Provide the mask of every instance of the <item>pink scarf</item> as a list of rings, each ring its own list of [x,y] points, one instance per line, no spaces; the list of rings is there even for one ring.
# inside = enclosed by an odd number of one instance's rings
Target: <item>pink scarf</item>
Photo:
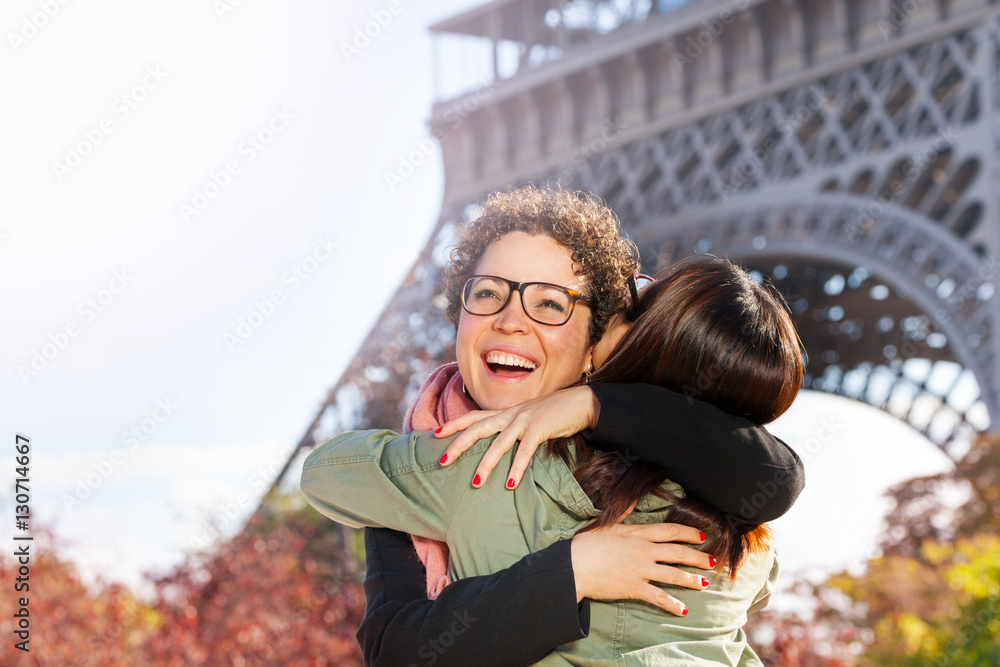
[[[448,421],[480,408],[464,391],[464,384],[458,370],[458,363],[448,363],[436,369],[421,387],[417,397],[410,406],[404,420],[404,432],[435,430]],[[449,552],[446,543],[412,535],[417,555],[425,566],[428,598],[435,599],[450,581],[446,575]]]

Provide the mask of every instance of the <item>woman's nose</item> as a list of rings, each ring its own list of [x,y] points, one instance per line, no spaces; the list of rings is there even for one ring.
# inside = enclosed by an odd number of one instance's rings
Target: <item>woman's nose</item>
[[[494,328],[505,333],[526,333],[530,327],[530,320],[524,310],[519,291],[515,291],[510,294],[508,302],[502,310],[494,316]]]

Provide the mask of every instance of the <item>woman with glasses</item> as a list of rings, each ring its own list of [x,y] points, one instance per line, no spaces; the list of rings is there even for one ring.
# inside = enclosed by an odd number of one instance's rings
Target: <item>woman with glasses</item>
[[[647,403],[649,410],[634,406],[630,412],[637,416],[654,415],[654,420],[649,422],[653,437],[646,436],[633,442],[632,437],[638,429],[635,425],[610,425],[595,436],[593,429],[597,427],[600,404],[595,395],[595,387],[579,386],[558,391],[504,410],[474,410],[446,423],[434,433],[440,438],[461,432],[452,442],[441,459],[442,465],[448,465],[480,439],[498,435],[482,459],[473,478],[473,486],[478,487],[484,483],[497,463],[515,444],[519,445],[511,468],[507,475],[507,488],[514,488],[541,442],[586,431],[594,441],[605,443],[605,447],[623,451],[635,448],[643,454],[634,454],[635,459],[649,460],[657,458],[657,453],[671,446],[659,438],[656,430],[660,425],[655,401]],[[592,356],[594,366],[599,367],[619,343],[626,330],[642,311],[639,292],[654,281],[649,275],[633,274],[627,281],[631,304],[614,316],[607,332],[594,346]],[[746,470],[733,468],[722,473],[728,483],[745,489]],[[739,507],[740,519],[748,520],[759,514],[758,509],[748,502]],[[687,386],[681,393],[687,397],[692,408],[696,405],[691,397],[702,393],[697,387]],[[676,469],[697,463],[682,456],[681,460],[674,459],[669,466]],[[680,453],[694,455],[699,454],[693,447]],[[468,295],[463,291],[463,306],[468,310]],[[641,395],[635,395],[634,400],[642,400]]]
[[[473,409],[502,410],[573,384],[592,370],[594,345],[626,298],[626,280],[636,269],[631,246],[619,238],[615,216],[597,200],[571,192],[526,188],[490,196],[479,219],[464,230],[444,278],[450,317],[457,322],[456,366],[441,368],[425,386],[407,415],[408,429],[431,430]],[[688,607],[647,581],[653,580],[703,589],[703,577],[658,563],[668,562],[711,567],[712,556],[664,541],[701,542],[698,530],[668,525],[622,526],[551,544],[517,560],[505,571],[460,580],[444,588],[436,600],[428,600],[415,578],[422,569],[401,534],[375,530],[366,531],[368,611],[359,635],[368,664],[531,664],[556,647],[583,638],[588,632],[591,610],[586,598],[640,598],[681,615]],[[775,470],[785,470],[789,480],[758,508],[758,518],[773,518],[789,507],[802,486],[801,463],[789,449],[747,420],[729,417],[708,405],[655,386],[594,383],[593,396],[602,407],[596,424],[632,422],[634,429],[615,427],[608,442],[593,441],[597,447],[621,447],[629,457],[636,442],[623,447],[614,440],[657,439],[663,446],[644,458],[718,508],[735,513],[756,481],[769,482]],[[303,475],[303,491],[322,508],[327,494],[341,492],[323,479],[338,472],[337,465],[315,465],[325,448],[315,453]],[[423,548],[431,588],[439,588],[442,556]],[[718,484],[716,469],[728,470],[743,468],[747,485]],[[634,400],[658,405],[653,414],[635,414],[628,404]],[[694,461],[683,469],[670,467],[675,461]]]

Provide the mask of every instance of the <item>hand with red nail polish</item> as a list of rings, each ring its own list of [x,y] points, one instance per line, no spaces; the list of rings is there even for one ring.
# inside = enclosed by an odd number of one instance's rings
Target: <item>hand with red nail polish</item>
[[[508,476],[517,485],[530,465],[533,454],[542,443],[553,438],[571,436],[586,428],[595,428],[600,410],[600,405],[591,389],[585,386],[572,387],[501,410],[476,410],[457,417],[447,422],[434,433],[438,437],[448,437],[458,434],[448,446],[447,453],[451,462],[481,439],[496,435],[492,445],[482,457],[477,470],[484,482],[507,452],[517,446]]]
[[[686,614],[686,605],[662,588],[651,582],[684,587],[696,591],[705,591],[707,579],[674,566],[685,565],[706,569],[710,557],[706,553],[677,542],[701,544],[699,531],[691,527],[675,524],[664,523],[640,525],[615,524],[606,528],[577,533],[571,543],[572,561],[578,601],[586,597],[600,600],[633,599],[645,601],[678,616]]]

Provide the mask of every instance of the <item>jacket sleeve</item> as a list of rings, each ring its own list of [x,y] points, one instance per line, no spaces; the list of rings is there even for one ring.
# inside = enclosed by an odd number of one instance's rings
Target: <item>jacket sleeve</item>
[[[465,667],[469,665],[526,666],[536,663],[557,646],[584,638],[589,632],[590,610],[588,599],[577,605],[569,540],[561,541],[524,558],[507,569],[490,575],[466,578],[449,584],[435,601],[426,598],[423,570],[407,534],[385,529],[365,529],[367,573],[364,585],[367,602],[365,617],[357,633],[366,665],[378,667],[403,667],[432,664],[436,667]]]
[[[304,462],[300,485],[301,492],[311,505],[327,517],[351,527],[382,527],[406,530],[412,534],[445,541],[448,528],[461,499],[471,486],[469,480],[476,465],[476,459],[463,456],[448,468],[441,468],[438,459],[449,441],[426,437],[420,432],[403,435],[385,430],[348,432],[337,436],[310,454]],[[487,444],[484,440],[469,450],[485,451]],[[434,469],[434,475],[419,474]]]
[[[626,457],[643,461],[658,468],[688,492],[723,512],[736,516],[749,523],[761,523],[775,519],[787,512],[802,490],[805,482],[804,467],[799,457],[788,445],[745,418],[733,416],[707,403],[655,385],[592,383],[591,387],[601,406],[597,428],[583,432],[585,439],[597,449],[622,452]]]

